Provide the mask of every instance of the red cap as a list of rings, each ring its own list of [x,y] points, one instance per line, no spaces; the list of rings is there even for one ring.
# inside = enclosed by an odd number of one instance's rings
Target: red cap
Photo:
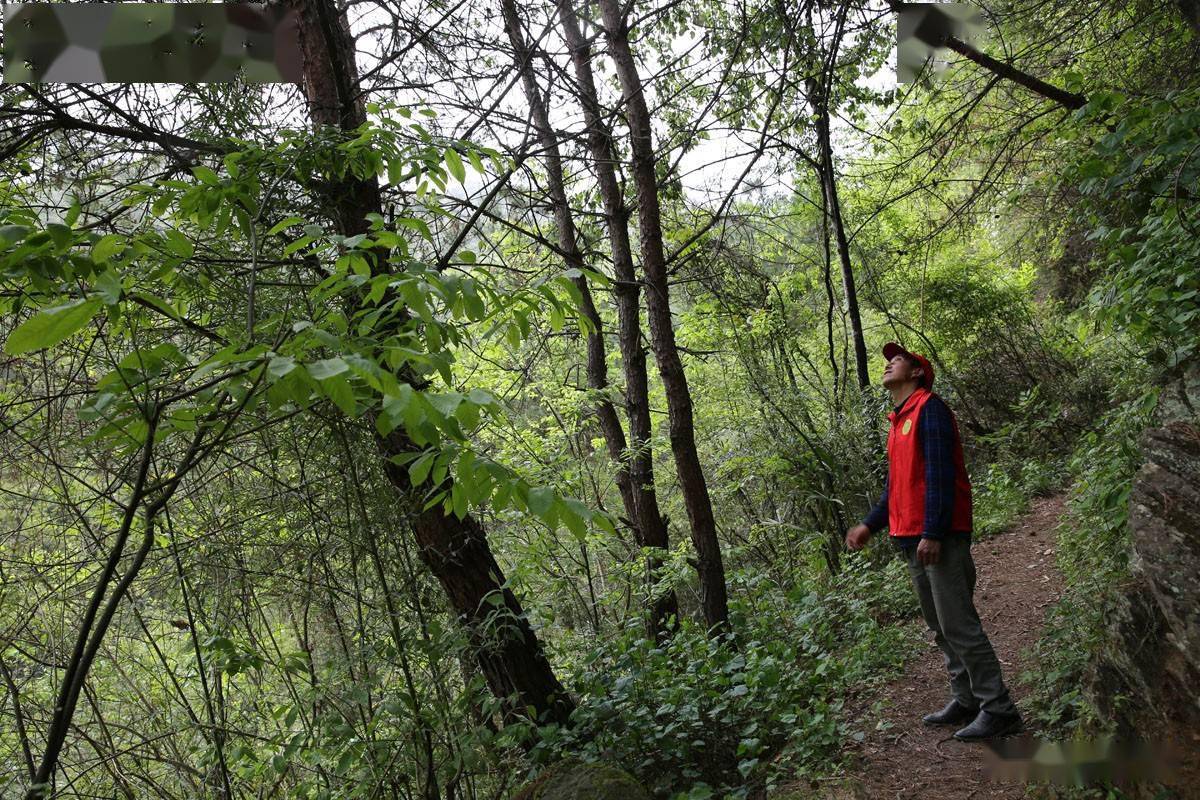
[[[883,347],[882,352],[885,358],[889,361],[897,355],[903,355],[920,365],[923,370],[923,377],[922,384],[926,389],[931,389],[934,381],[934,370],[930,362],[925,356],[910,352],[895,342],[888,342]]]

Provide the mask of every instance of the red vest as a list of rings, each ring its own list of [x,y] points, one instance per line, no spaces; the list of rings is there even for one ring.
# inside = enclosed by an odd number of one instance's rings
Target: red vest
[[[925,388],[918,388],[902,405],[900,409],[889,414],[891,425],[887,442],[889,469],[888,494],[889,532],[892,536],[914,536],[924,533],[925,513],[925,463],[922,446],[918,436],[918,419],[923,406],[933,394]],[[949,532],[972,531],[972,511],[971,488],[965,468],[961,444],[956,421],[951,414],[954,435],[953,460],[955,474],[952,519]]]

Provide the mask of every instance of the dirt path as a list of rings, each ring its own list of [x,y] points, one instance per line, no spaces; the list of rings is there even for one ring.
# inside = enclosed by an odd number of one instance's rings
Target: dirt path
[[[906,673],[874,696],[855,703],[866,739],[853,747],[860,764],[845,787],[840,787],[833,795],[870,798],[940,800],[947,798],[1024,798],[1023,784],[990,782],[985,769],[984,745],[959,743],[950,736],[955,729],[922,725],[921,716],[942,707],[949,699],[947,678],[941,654],[927,631],[928,647],[906,667]],[[1027,667],[1021,653],[1037,641],[1048,606],[1059,596],[1063,585],[1054,563],[1055,528],[1063,509],[1063,496],[1035,500],[1030,510],[1005,532],[976,541],[971,549],[977,568],[976,605],[1003,668],[1005,680],[1019,706],[1026,693],[1018,675]],[[879,700],[883,702],[882,718],[889,727],[877,731],[878,715],[871,710]]]

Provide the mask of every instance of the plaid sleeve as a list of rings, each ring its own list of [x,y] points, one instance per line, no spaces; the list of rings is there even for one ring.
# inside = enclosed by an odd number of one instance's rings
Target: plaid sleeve
[[[874,533],[886,526],[888,522],[888,504],[889,490],[886,476],[885,479],[884,488],[878,501],[863,521],[870,531]]]
[[[925,516],[923,538],[940,539],[950,531],[953,511],[955,474],[953,460],[954,430],[950,409],[936,394],[925,402],[918,421],[918,434],[920,438],[925,465]]]

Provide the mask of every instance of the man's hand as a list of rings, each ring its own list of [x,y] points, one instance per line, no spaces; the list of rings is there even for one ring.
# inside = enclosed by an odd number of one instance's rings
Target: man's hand
[[[917,554],[919,563],[927,566],[937,564],[940,557],[940,548],[941,542],[936,540],[922,538],[917,547]]]
[[[867,542],[871,534],[870,529],[864,524],[861,523],[848,530],[845,541],[847,548],[851,550],[859,550],[863,548]]]

